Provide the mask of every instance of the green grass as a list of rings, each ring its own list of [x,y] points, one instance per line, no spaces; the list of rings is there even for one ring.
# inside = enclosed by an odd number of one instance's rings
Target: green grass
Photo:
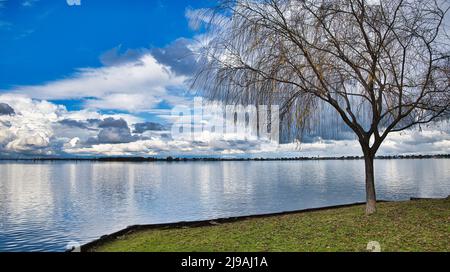
[[[370,217],[365,215],[363,206],[262,218],[251,219],[214,226],[192,228],[137,231],[94,249],[94,251],[109,252],[255,252],[270,252],[365,251],[369,241],[378,241],[381,245],[383,251],[450,251],[450,199],[442,200],[425,200],[409,202],[385,203],[378,203],[378,212]]]

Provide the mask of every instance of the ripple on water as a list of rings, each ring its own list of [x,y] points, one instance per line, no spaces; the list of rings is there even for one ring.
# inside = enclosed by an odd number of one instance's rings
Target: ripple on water
[[[130,225],[202,220],[224,217],[269,213],[357,202],[364,201],[363,161],[299,161],[249,162],[128,163],[100,163],[84,162],[28,163],[0,162],[0,217],[0,251],[63,251],[68,242],[86,243],[105,234],[117,231]],[[377,193],[380,199],[393,200],[405,200],[411,197],[445,197],[450,194],[450,159],[436,160],[381,160],[376,162]]]

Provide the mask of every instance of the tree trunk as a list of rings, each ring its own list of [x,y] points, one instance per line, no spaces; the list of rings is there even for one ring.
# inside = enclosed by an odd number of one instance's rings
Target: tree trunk
[[[365,154],[365,166],[366,198],[366,214],[369,215],[374,214],[376,211],[376,193],[374,179],[374,155],[369,153],[364,152]]]

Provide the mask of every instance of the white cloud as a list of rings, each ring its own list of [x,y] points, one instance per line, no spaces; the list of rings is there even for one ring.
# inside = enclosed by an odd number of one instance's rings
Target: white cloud
[[[169,66],[161,64],[147,50],[135,54],[131,52],[121,58],[117,52],[109,55],[108,66],[97,68],[85,68],[68,78],[33,86],[20,86],[0,96],[0,103],[5,103],[11,106],[17,114],[0,116],[0,153],[43,155],[57,155],[63,152],[74,155],[145,156],[188,156],[263,157],[299,157],[360,156],[361,152],[357,141],[318,141],[310,143],[278,145],[244,135],[230,134],[205,134],[195,140],[171,140],[166,131],[149,132],[140,137],[131,134],[131,126],[146,121],[132,114],[100,114],[98,110],[118,110],[134,113],[143,111],[157,115],[161,118],[170,122],[173,118],[167,109],[155,109],[156,105],[164,100],[173,105],[186,104],[185,98],[168,90],[183,88],[188,77],[174,73]],[[380,150],[379,155],[450,153],[450,123],[444,123],[441,127],[433,126],[421,131],[409,131],[390,135]],[[93,120],[103,120],[109,117],[126,120],[130,130],[124,130],[130,142],[101,144],[102,141],[88,143],[90,139],[98,139],[99,130],[79,126],[70,127],[59,122],[65,120],[79,121],[83,124]],[[83,99],[85,109],[78,111],[69,111],[64,107],[45,100]],[[189,46],[191,51],[200,50],[202,43],[208,43],[209,36],[198,36],[198,41],[190,44],[182,41],[173,46],[176,50]],[[160,59],[166,58],[164,63],[170,66],[172,54],[160,54]],[[187,11],[187,16],[194,18],[196,13]],[[110,58],[120,58],[117,62]]]
[[[0,102],[9,105],[14,111],[14,115],[0,115],[0,155],[12,154],[19,155],[56,155],[62,152],[60,145],[58,144],[73,143],[72,139],[76,137],[82,137],[87,138],[95,136],[97,132],[82,128],[66,127],[58,123],[63,120],[86,121],[91,120],[102,120],[109,117],[117,119],[123,119],[130,125],[137,123],[142,122],[142,119],[128,114],[109,114],[107,115],[88,110],[76,111],[69,112],[64,106],[54,104],[44,100],[36,100],[24,95],[4,94],[0,96]]]
[[[187,8],[185,12],[185,17],[187,18],[189,27],[193,30],[199,30],[202,25],[203,24],[208,22],[204,21],[208,18],[204,15],[207,10],[205,9],[197,9]]]
[[[166,156],[205,156],[228,157],[262,157],[267,158],[290,157],[330,157],[353,156],[362,156],[361,148],[357,140],[335,140],[319,141],[311,143],[304,143],[276,144],[266,141],[248,138],[244,135],[207,135],[200,137],[196,141],[164,139],[160,137],[128,143],[116,144],[102,144],[89,147],[68,147],[65,151],[69,153],[81,155],[96,154],[108,156],[153,156],[157,155]],[[402,155],[425,154],[450,154],[450,135],[442,130],[431,128],[420,132],[415,130],[391,134],[379,151],[378,155]],[[448,123],[443,126],[450,127]]]
[[[169,67],[159,64],[152,55],[147,54],[142,56],[136,61],[121,64],[116,66],[112,66],[97,68],[86,68],[80,69],[76,74],[71,77],[46,83],[42,85],[28,86],[20,86],[7,92],[19,94],[24,94],[37,99],[53,100],[64,99],[81,99],[89,97],[93,99],[87,101],[86,106],[98,109],[119,110],[125,110],[136,112],[150,109],[167,97],[168,93],[168,88],[175,87],[182,87],[187,77],[176,75],[171,71]]]
[[[93,109],[109,109],[122,110],[130,112],[135,112],[148,109],[149,105],[148,99],[146,95],[142,94],[129,94],[117,93],[115,94],[108,95],[100,99],[88,99],[85,104],[86,108]],[[156,103],[154,102],[151,104],[153,105]],[[157,101],[156,99],[153,100]]]
[[[89,139],[96,139],[101,131],[98,127],[100,120],[104,120],[110,117],[116,120],[122,119],[126,121],[131,132],[132,125],[145,121],[140,118],[127,114],[116,114],[104,115],[92,110],[67,111],[65,107],[45,101],[34,100],[24,95],[5,94],[0,96],[0,102],[8,104],[14,109],[15,115],[0,115],[0,154],[5,155],[56,155],[68,153],[73,155],[140,156],[210,156],[233,157],[305,157],[360,156],[361,152],[358,142],[353,140],[331,141],[318,141],[311,143],[277,145],[245,134],[229,133],[223,134],[206,132],[196,136],[195,140],[187,139],[174,140],[167,136],[171,132],[165,131],[144,134],[140,137],[134,134],[128,134],[129,143],[117,143],[101,144],[102,141],[92,141],[89,145]],[[414,130],[391,134],[380,149],[379,155],[418,154],[435,154],[450,153],[450,121],[423,127],[422,131]],[[82,124],[70,126],[62,124],[63,120],[71,120]],[[96,124],[88,127],[89,122]]]
[[[41,154],[48,154],[50,151],[46,148],[50,147],[50,140],[53,135],[51,124],[58,121],[60,113],[66,110],[64,107],[55,105],[46,101],[34,101],[24,96],[0,95],[0,101],[9,104],[14,110],[16,115],[10,116],[1,116],[0,119],[5,122],[0,128],[0,147],[3,146],[4,151],[13,152],[27,152]]]
[[[9,95],[0,95],[0,101],[11,106],[15,110],[15,115],[0,115],[0,149],[2,153],[11,154],[44,155],[57,155],[65,152],[73,155],[142,156],[211,156],[234,157],[298,157],[361,156],[361,151],[358,142],[353,140],[339,141],[319,141],[311,143],[277,145],[269,142],[250,137],[244,134],[222,134],[206,133],[194,141],[190,140],[173,140],[166,136],[169,132],[162,131],[151,135],[149,139],[129,138],[134,140],[128,143],[85,145],[86,139],[98,136],[99,130],[77,127],[70,127],[60,124],[64,120],[72,120],[87,123],[91,120],[104,120],[109,117],[126,120],[129,127],[143,120],[134,116],[125,114],[115,115],[103,115],[97,112],[86,110],[69,112],[65,108],[46,101],[37,101],[25,96]],[[421,131],[415,130],[391,134],[383,145],[379,153],[381,155],[414,154],[435,154],[450,153],[450,122],[443,122],[439,125],[433,125],[425,128]]]
[[[193,30],[199,30],[203,26],[207,25],[210,27],[217,27],[226,22],[230,21],[228,17],[215,12],[211,9],[203,8],[195,9],[191,8],[187,8],[185,12],[185,16],[188,21],[189,27]]]

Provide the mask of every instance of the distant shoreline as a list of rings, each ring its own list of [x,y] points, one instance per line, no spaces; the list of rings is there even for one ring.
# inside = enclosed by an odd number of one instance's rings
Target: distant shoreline
[[[148,157],[107,157],[79,158],[0,158],[0,161],[27,161],[38,162],[42,161],[44,162],[48,161],[50,162],[65,161],[110,162],[202,162],[225,161],[233,162],[234,161],[310,161],[333,160],[363,160],[363,156],[353,156],[331,157],[302,157],[280,158],[203,158],[195,158],[173,157],[169,157],[164,158]],[[437,155],[406,155],[384,156],[377,156],[376,159],[379,160],[411,159],[450,159],[450,154],[439,154]]]

